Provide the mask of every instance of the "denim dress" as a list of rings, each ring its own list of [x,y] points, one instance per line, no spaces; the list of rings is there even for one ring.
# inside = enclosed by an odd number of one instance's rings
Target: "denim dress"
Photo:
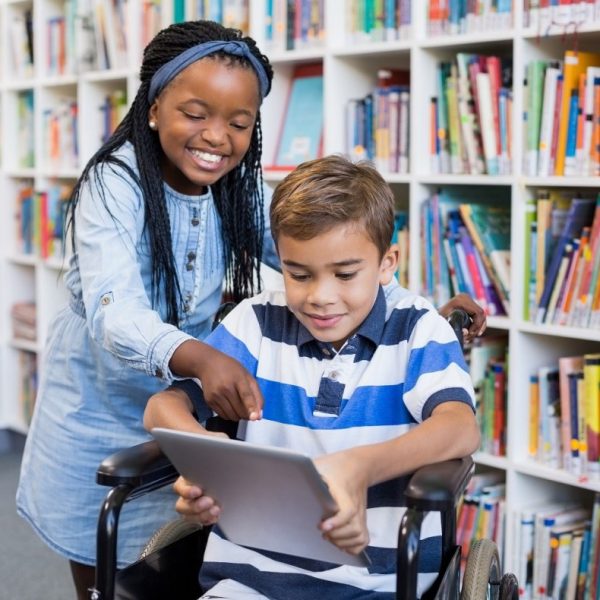
[[[96,171],[81,196],[76,215],[76,248],[65,277],[70,299],[51,324],[45,349],[36,405],[25,448],[17,497],[17,509],[49,546],[67,558],[85,564],[95,564],[96,527],[99,510],[107,489],[95,483],[95,471],[102,460],[113,452],[151,439],[143,427],[143,412],[149,396],[169,385],[175,378],[168,365],[175,350],[188,339],[202,339],[209,333],[214,313],[219,306],[225,269],[220,219],[210,192],[200,196],[185,196],[164,185],[176,266],[184,303],[178,327],[165,323],[166,309],[162,295],[154,308],[152,304],[150,250],[144,227],[144,209],[141,191],[121,167],[106,166]],[[123,509],[119,529],[119,567],[136,559],[155,529],[174,517],[175,494],[169,487],[127,504]],[[262,261],[274,267],[278,264],[268,225],[266,227]],[[133,147],[126,143],[117,154],[136,170]],[[268,219],[271,191],[265,187],[265,223]],[[104,186],[106,208],[97,192],[96,183]]]

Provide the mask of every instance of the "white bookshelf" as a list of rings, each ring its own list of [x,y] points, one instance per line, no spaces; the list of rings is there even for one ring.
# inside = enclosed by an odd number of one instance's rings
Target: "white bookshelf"
[[[539,187],[600,188],[600,178],[523,177],[521,168],[523,88],[524,65],[531,59],[542,57],[559,58],[573,44],[571,35],[563,42],[560,31],[554,28],[546,38],[523,26],[523,2],[514,0],[513,27],[507,31],[436,37],[425,35],[425,0],[412,0],[413,34],[411,40],[362,44],[348,44],[345,29],[346,0],[326,0],[326,41],[324,47],[271,54],[264,42],[264,0],[251,0],[250,30],[262,49],[270,56],[275,70],[273,89],[263,108],[264,150],[265,165],[273,160],[279,127],[293,66],[322,60],[324,71],[324,152],[343,152],[345,136],[344,108],[347,100],[367,94],[375,85],[377,67],[411,68],[411,116],[410,175],[386,175],[400,203],[409,208],[410,244],[410,288],[420,290],[419,205],[438,186],[502,188],[512,211],[512,235],[511,314],[507,317],[490,317],[488,327],[509,332],[507,457],[476,455],[478,464],[504,472],[507,484],[507,515],[505,549],[506,570],[514,569],[515,535],[514,512],[537,499],[580,498],[591,505],[592,492],[600,491],[600,481],[579,480],[571,474],[532,463],[527,454],[528,418],[528,377],[532,370],[569,353],[600,352],[600,331],[552,326],[538,326],[523,320],[523,266],[518,258],[524,255],[524,200]],[[26,432],[27,427],[20,413],[16,375],[18,351],[25,349],[41,354],[49,322],[66,298],[59,276],[60,264],[15,253],[14,195],[20,180],[27,179],[41,189],[57,176],[62,181],[74,181],[78,168],[56,170],[43,165],[40,127],[42,107],[67,94],[79,100],[80,167],[99,145],[98,105],[108,90],[125,89],[129,101],[135,93],[140,53],[140,0],[128,0],[128,65],[121,65],[118,71],[93,71],[74,76],[47,77],[43,69],[44,52],[41,43],[45,16],[61,10],[60,0],[0,0],[0,291],[0,427]],[[429,98],[434,94],[434,69],[439,59],[452,57],[459,50],[513,56],[512,175],[499,177],[431,174],[428,148]],[[35,51],[36,63],[32,78],[25,80],[16,78],[10,67],[8,25],[13,13],[32,5],[37,39]],[[18,131],[16,116],[16,93],[31,89],[34,93],[36,122],[35,166],[27,169],[17,165],[12,151]],[[10,308],[14,301],[35,300],[38,308],[37,343],[17,343],[10,338]],[[580,27],[577,46],[584,51],[600,44],[600,21]],[[266,172],[266,178],[274,184],[283,177],[281,172]]]

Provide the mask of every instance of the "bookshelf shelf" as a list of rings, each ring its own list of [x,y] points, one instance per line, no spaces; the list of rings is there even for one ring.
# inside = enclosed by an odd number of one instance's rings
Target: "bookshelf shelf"
[[[18,350],[31,352],[37,354],[40,350],[39,344],[35,341],[26,340],[14,338],[10,342],[10,346],[15,349]]]
[[[251,32],[274,66],[273,90],[263,105],[263,158],[265,166],[272,164],[290,84],[296,65],[322,63],[324,78],[323,114],[324,122],[323,150],[326,154],[346,152],[347,103],[373,93],[379,69],[394,68],[411,71],[408,173],[399,175],[381,170],[397,197],[399,208],[406,210],[409,228],[409,288],[418,292],[423,289],[422,275],[421,206],[439,188],[467,194],[471,202],[498,197],[511,211],[511,235],[510,316],[489,316],[488,334],[508,338],[506,457],[480,452],[475,457],[479,470],[500,470],[506,481],[506,512],[505,569],[514,571],[518,546],[512,526],[520,508],[537,499],[546,502],[559,498],[587,498],[600,490],[600,481],[584,482],[563,470],[552,469],[528,459],[529,410],[528,383],[531,372],[564,356],[600,351],[600,330],[537,324],[525,320],[525,207],[541,188],[557,191],[578,190],[591,194],[600,189],[600,177],[527,176],[525,168],[525,135],[522,119],[527,97],[522,84],[527,64],[534,59],[560,61],[567,49],[596,51],[600,43],[600,21],[578,25],[576,42],[572,31],[554,27],[544,36],[536,27],[525,27],[523,1],[513,0],[512,28],[456,35],[428,35],[423,0],[411,0],[412,24],[397,40],[368,42],[350,36],[345,27],[351,0],[325,1],[325,41],[318,47],[271,52],[265,31],[266,0],[249,0]],[[40,343],[21,344],[9,339],[12,304],[24,301],[35,301],[37,308],[37,340],[45,340],[50,320],[67,299],[60,275],[67,261],[19,253],[15,208],[19,192],[24,184],[43,192],[53,185],[73,184],[86,161],[98,147],[102,139],[101,108],[109,93],[123,93],[130,104],[137,86],[142,43],[142,1],[128,1],[127,59],[114,70],[85,69],[78,75],[48,75],[45,68],[46,18],[61,13],[64,3],[53,0],[0,0],[0,183],[3,201],[0,205],[0,359],[0,426],[26,432],[27,428],[20,403],[18,384],[12,374],[18,372],[22,352],[44,353]],[[430,162],[430,100],[436,94],[437,63],[454,60],[458,52],[499,56],[512,65],[511,157],[509,175],[465,175],[437,173]],[[45,161],[42,111],[64,95],[78,100],[78,133],[79,161],[74,165],[51,165]],[[32,8],[36,65],[31,69],[20,70],[13,64],[9,21]],[[16,150],[21,127],[18,111],[19,98],[31,91],[33,98],[34,146],[26,162],[19,162]],[[265,168],[264,179],[275,187],[287,171]],[[160,0],[164,26],[173,15],[172,0]],[[277,281],[281,278],[265,270],[265,282]]]

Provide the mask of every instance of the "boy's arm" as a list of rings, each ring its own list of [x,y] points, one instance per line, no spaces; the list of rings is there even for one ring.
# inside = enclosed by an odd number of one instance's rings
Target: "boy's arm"
[[[429,418],[403,435],[385,442],[357,447],[317,458],[315,462],[319,471],[327,481],[340,509],[336,514],[321,523],[321,529],[331,542],[353,554],[359,553],[369,543],[366,523],[366,505],[367,489],[374,485],[414,471],[423,466],[471,454],[479,448],[480,433],[472,408],[464,402],[449,401],[438,405]]]
[[[206,429],[200,424],[193,414],[194,408],[191,399],[184,389],[180,387],[171,386],[165,390],[151,396],[147,403],[144,415],[144,427],[149,431],[155,427],[160,427],[185,431],[200,433],[208,433]]]

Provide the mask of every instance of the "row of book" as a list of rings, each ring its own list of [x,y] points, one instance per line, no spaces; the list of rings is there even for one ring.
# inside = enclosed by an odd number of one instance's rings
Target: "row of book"
[[[529,455],[534,459],[553,468],[561,468],[584,478],[600,479],[600,354],[586,354],[581,356],[561,357],[556,364],[541,367],[530,376],[529,393]]]
[[[540,324],[554,324],[581,327],[600,328],[600,194],[594,199],[589,192],[575,194],[565,190],[538,190],[536,198],[532,198],[526,205],[525,282],[525,318]]]
[[[359,43],[403,40],[411,38],[412,29],[411,0],[349,0],[347,31],[350,43]]]
[[[427,31],[429,35],[452,35],[501,30],[511,28],[513,20],[512,0],[429,0],[427,16]]]
[[[592,510],[574,502],[541,503],[521,509],[516,515],[515,539],[517,548],[515,573],[519,582],[519,599],[524,600],[597,600],[600,596],[600,494],[596,493]]]
[[[23,168],[30,168],[34,167],[35,161],[35,150],[34,145],[35,141],[34,134],[34,97],[33,90],[24,90],[17,93],[17,110],[18,128],[17,151],[17,166]]]
[[[534,60],[528,63],[526,70],[524,124],[525,149],[523,172],[529,176],[549,176],[554,175],[577,176],[600,176],[600,53],[566,51],[563,61]]]
[[[100,105],[101,119],[102,124],[101,131],[101,138],[100,142],[104,144],[112,134],[125,116],[128,110],[127,98],[125,90],[116,90],[105,95],[103,103]]]
[[[506,451],[507,395],[508,385],[507,358],[508,338],[506,334],[500,333],[476,338],[471,345],[465,347],[465,354],[474,388],[476,404],[476,413],[481,433],[480,451],[496,456],[504,456]]]
[[[507,202],[492,190],[486,190],[487,202],[472,202],[465,191],[441,190],[424,201],[421,206],[421,219],[422,293],[437,305],[442,305],[455,294],[465,292],[475,299],[489,315],[509,315],[510,289],[510,208]]]
[[[34,69],[33,23],[33,13],[31,8],[27,8],[22,11],[16,11],[10,16],[8,26],[10,59],[15,77],[21,79],[32,77]]]
[[[188,20],[194,20],[201,19],[214,21],[222,24],[226,27],[238,29],[248,35],[249,29],[249,0],[195,0],[190,8],[191,13],[185,16]]]
[[[593,21],[600,20],[600,0],[524,0],[524,23],[526,27],[532,27],[544,35],[555,26],[563,28],[570,27],[572,32],[579,25]]]
[[[512,103],[512,63],[497,56],[488,56],[458,52],[455,62],[443,62],[438,65],[436,81],[436,95],[431,98],[430,109],[430,152],[432,173],[508,175],[511,171],[511,154],[512,136],[511,125]]]
[[[392,242],[398,245],[399,253],[398,267],[396,275],[399,283],[402,287],[409,288],[409,282],[408,268],[409,264],[409,242],[408,213],[405,211],[396,211],[395,218],[395,223]]]
[[[71,194],[71,186],[65,185],[51,185],[45,190],[35,190],[31,184],[23,184],[18,192],[16,214],[17,232],[16,230],[17,250],[24,254],[32,254],[45,258],[64,259],[65,247],[64,239],[66,210]]]
[[[265,37],[267,49],[272,52],[277,52],[315,47],[322,45],[325,39],[325,19],[324,14],[325,0],[267,0],[265,18]]]
[[[78,102],[74,99],[65,98],[59,101],[54,107],[46,109],[42,112],[42,130],[43,134],[42,145],[42,158],[48,167],[55,169],[66,169],[77,168],[79,161],[78,130]]]
[[[502,474],[498,471],[482,471],[474,474],[469,482],[464,495],[458,507],[457,518],[457,545],[461,546],[461,572],[464,572],[471,544],[476,540],[485,539],[490,539],[495,542],[498,547],[500,555],[502,555],[505,535],[505,484]]]
[[[362,98],[348,100],[346,108],[346,128],[347,132],[346,151],[354,160],[371,159],[382,173],[398,173],[407,174],[409,170],[410,90],[410,72],[391,69],[378,69],[377,84],[374,91]]]

